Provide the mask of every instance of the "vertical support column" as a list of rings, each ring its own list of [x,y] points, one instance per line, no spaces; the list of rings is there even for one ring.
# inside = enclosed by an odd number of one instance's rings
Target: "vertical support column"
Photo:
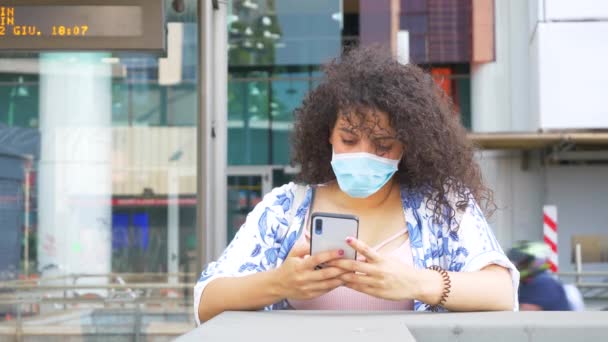
[[[179,205],[179,187],[180,177],[179,168],[176,164],[179,159],[179,157],[169,159],[168,177],[167,182],[168,187],[167,200],[168,206],[167,229],[167,268],[168,272],[174,274],[179,272],[179,232],[180,228]],[[159,59],[159,85],[163,86],[167,86],[179,84],[182,79],[182,59],[184,32],[184,24],[172,22],[167,24],[167,39],[168,53],[167,58],[163,58]],[[174,284],[178,283],[179,278],[176,274],[169,277],[169,283]],[[162,88],[165,101],[168,88]],[[166,114],[166,102],[161,110]]]
[[[409,63],[410,59],[410,55],[409,46],[410,42],[409,35],[409,31],[405,30],[400,30],[397,35],[397,57],[399,62],[405,65]]]
[[[217,257],[226,246],[227,224],[227,180],[226,176],[227,160],[227,43],[226,2],[217,2],[217,8],[213,8],[211,1],[199,1],[199,102],[198,160],[197,165],[198,182],[197,187],[198,192],[197,237],[198,245],[197,268],[199,272],[206,263]]]
[[[40,57],[40,113],[41,155],[39,165],[39,190],[38,259],[41,276],[83,273],[109,273],[111,269],[111,198],[112,194],[111,171],[111,65],[102,62],[102,58],[110,56],[104,53],[42,53]],[[107,282],[107,278],[79,279],[78,284],[102,284]],[[103,294],[104,290],[88,291]]]
[[[31,193],[33,161],[33,157],[29,155],[25,158],[24,167],[24,225],[24,274],[26,279],[30,278],[29,277],[29,252],[30,244],[29,246],[30,223],[30,209]]]
[[[550,267],[552,272],[557,273],[558,271],[558,248],[557,211],[557,207],[554,205],[545,205],[543,208],[543,231],[544,239],[545,243],[550,251],[549,257]]]
[[[211,129],[208,118],[210,112],[212,95],[208,92],[211,90],[211,79],[210,75],[211,67],[210,49],[209,47],[212,35],[211,28],[211,12],[212,10],[210,1],[198,0],[198,11],[199,13],[198,24],[199,70],[198,85],[198,99],[199,107],[197,139],[197,225],[196,233],[197,237],[197,247],[196,272],[201,272],[204,265],[212,259],[210,247],[209,229],[211,220],[209,216],[210,212],[209,206],[211,202],[208,197],[209,175],[208,169]]]
[[[167,247],[167,271],[171,274],[179,273],[179,230],[180,226],[179,221],[179,168],[175,165],[176,161],[169,161],[168,176],[168,201],[167,236],[168,240]],[[169,277],[169,284],[177,284],[179,280],[178,275],[173,275]]]
[[[213,89],[213,123],[214,133],[212,146],[214,151],[212,164],[213,170],[213,189],[211,195],[214,213],[214,258],[218,257],[227,245],[227,158],[228,150],[227,133],[227,120],[228,94],[227,90],[228,70],[228,44],[227,23],[226,19],[228,2],[218,2],[218,8],[213,11]]]

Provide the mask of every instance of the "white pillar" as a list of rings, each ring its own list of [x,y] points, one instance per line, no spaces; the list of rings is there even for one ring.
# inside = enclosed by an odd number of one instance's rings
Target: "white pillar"
[[[167,231],[167,257],[168,273],[172,273],[174,274],[179,272],[179,219],[179,168],[175,165],[175,161],[169,161],[170,164],[168,170],[168,208]],[[179,277],[175,275],[169,277],[169,283],[176,284],[179,282]]]
[[[102,58],[110,56],[104,53],[42,53],[40,57],[40,130],[42,139],[38,178],[39,231],[38,246],[38,263],[42,276],[82,273],[109,273],[111,269],[111,197],[112,193],[111,172],[111,65],[102,62]],[[80,279],[77,284],[102,284],[107,282],[106,278]],[[85,292],[102,294],[106,291],[84,290],[78,292]]]
[[[213,240],[215,245],[214,254],[217,259],[227,245],[227,150],[228,146],[227,137],[228,132],[227,125],[228,113],[227,109],[228,103],[227,87],[228,81],[228,39],[226,18],[227,8],[230,2],[224,3],[220,2],[218,9],[213,11],[213,21],[212,25],[213,39],[212,55],[213,63],[213,75],[212,120],[215,136],[212,140],[211,163],[210,162],[211,182],[209,200],[213,202],[212,213],[213,222],[212,226],[215,232]]]
[[[472,127],[474,132],[496,132],[535,131],[534,117],[538,113],[531,113],[529,107],[529,68],[528,17],[529,7],[528,0],[513,0],[507,1],[495,0],[495,62],[472,65],[471,72],[471,83]],[[483,157],[480,162],[484,178],[495,192],[495,198],[498,208],[490,222],[500,242],[506,247],[516,240],[525,238],[537,240],[540,235],[533,215],[541,208],[544,194],[541,168],[537,161],[536,155],[532,154],[528,169],[522,169],[522,157],[520,151],[488,151],[478,155]]]
[[[410,55],[409,46],[410,42],[409,35],[409,31],[405,30],[400,30],[397,34],[397,56],[400,63],[404,65],[410,63]]]

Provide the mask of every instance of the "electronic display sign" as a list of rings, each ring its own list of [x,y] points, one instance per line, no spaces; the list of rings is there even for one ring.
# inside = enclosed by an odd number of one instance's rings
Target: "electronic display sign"
[[[55,50],[62,51],[71,50],[76,51],[91,50],[110,51],[119,50],[164,52],[165,48],[165,35],[164,8],[162,0],[87,0],[83,1],[49,0],[0,0],[0,50],[9,51],[44,51]]]

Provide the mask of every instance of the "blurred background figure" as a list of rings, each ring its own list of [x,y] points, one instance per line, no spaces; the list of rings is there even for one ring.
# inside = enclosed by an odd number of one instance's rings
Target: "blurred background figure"
[[[509,250],[508,255],[509,259],[513,262],[520,272],[520,279],[519,296],[520,310],[525,311],[584,311],[584,302],[581,294],[576,286],[569,284],[564,284],[553,275],[549,270],[549,251],[546,245],[540,242],[535,242],[523,241],[516,244]]]

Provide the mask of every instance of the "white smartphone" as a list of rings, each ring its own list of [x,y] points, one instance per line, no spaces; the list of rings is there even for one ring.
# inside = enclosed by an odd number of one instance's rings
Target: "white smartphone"
[[[358,238],[358,232],[359,220],[357,216],[331,213],[316,212],[311,215],[310,240],[310,255],[314,255],[321,252],[341,249],[344,250],[344,258],[356,260],[356,251],[345,242],[348,236]]]

